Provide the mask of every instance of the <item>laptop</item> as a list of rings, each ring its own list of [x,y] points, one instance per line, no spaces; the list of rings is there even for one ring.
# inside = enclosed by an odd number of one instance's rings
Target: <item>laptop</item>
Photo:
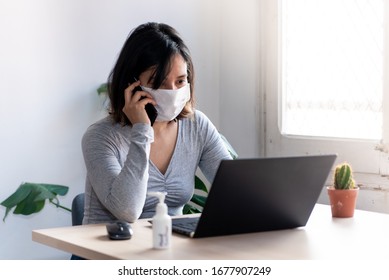
[[[200,217],[183,217],[172,219],[172,230],[177,233],[184,234],[192,238],[196,238],[277,230],[290,229],[305,226],[329,175],[337,155],[314,155],[308,156],[223,160],[220,164],[203,210]]]

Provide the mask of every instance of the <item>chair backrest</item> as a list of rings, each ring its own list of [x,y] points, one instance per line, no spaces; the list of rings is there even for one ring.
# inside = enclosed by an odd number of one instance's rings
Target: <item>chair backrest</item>
[[[84,199],[85,195],[84,193],[80,193],[73,199],[72,204],[72,224],[73,226],[77,225],[81,225],[84,215]]]

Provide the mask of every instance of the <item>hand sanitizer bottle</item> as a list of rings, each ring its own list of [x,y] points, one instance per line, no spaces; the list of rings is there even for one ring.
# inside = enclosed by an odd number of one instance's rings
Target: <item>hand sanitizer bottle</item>
[[[156,213],[154,217],[152,222],[153,236],[153,248],[158,249],[166,249],[170,247],[172,231],[172,222],[171,217],[167,214],[168,210],[167,206],[164,202],[166,193],[156,192],[149,192],[148,195],[157,197],[160,200],[156,207]]]

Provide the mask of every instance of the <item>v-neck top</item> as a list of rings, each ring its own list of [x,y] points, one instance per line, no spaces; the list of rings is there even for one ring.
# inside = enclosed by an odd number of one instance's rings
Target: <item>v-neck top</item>
[[[214,125],[202,112],[197,110],[192,117],[178,120],[178,132],[176,144],[166,172],[163,175],[150,159],[150,146],[154,139],[154,132],[151,126],[147,124],[135,124],[131,126],[123,126],[114,122],[110,116],[99,121],[88,128],[82,139],[82,148],[87,172],[85,190],[85,205],[84,224],[105,222],[119,219],[132,222],[139,218],[148,218],[154,216],[157,198],[147,196],[147,192],[154,191],[167,192],[165,202],[168,207],[169,216],[182,214],[183,207],[192,197],[194,190],[194,177],[198,166],[210,183],[212,183],[221,159],[231,159],[230,155]]]

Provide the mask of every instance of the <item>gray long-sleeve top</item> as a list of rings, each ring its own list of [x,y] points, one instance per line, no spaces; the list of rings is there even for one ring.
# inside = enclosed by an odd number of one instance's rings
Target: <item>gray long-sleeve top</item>
[[[191,199],[194,189],[194,177],[198,166],[209,181],[212,183],[221,159],[231,159],[230,155],[216,129],[209,119],[201,112],[196,110],[193,118],[178,119],[178,134],[174,152],[166,172],[162,174],[149,158],[151,144],[154,138],[153,128],[147,124],[136,124],[131,127],[113,123],[112,118],[109,116],[90,126],[84,135],[82,141],[82,149],[87,171],[85,191],[85,205],[84,224],[105,222],[118,219],[133,222],[139,218],[147,218],[154,215],[157,202],[156,198],[147,196],[148,191],[159,191],[168,193],[165,200],[170,215],[182,214],[182,207]]]

